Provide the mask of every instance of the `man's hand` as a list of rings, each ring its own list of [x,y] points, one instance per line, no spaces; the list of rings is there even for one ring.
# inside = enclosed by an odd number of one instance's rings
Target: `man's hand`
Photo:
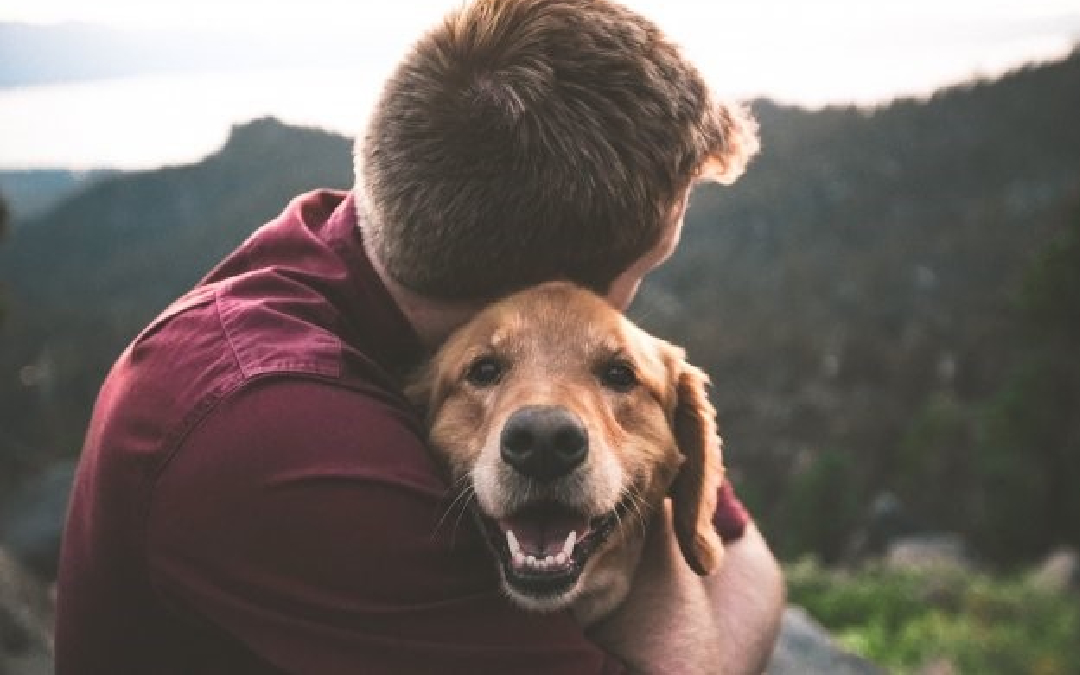
[[[670,504],[652,522],[641,561],[626,602],[612,615],[590,630],[590,637],[624,661],[634,673],[653,674],[657,673],[746,675],[761,673],[768,661],[779,625],[784,603],[783,576],[759,531],[751,524],[742,538],[727,546],[721,571],[709,577],[698,577],[681,556],[672,531]]]
[[[743,536],[727,546],[723,564],[718,574],[702,579],[712,602],[721,642],[721,667],[715,671],[729,675],[758,675],[764,672],[770,658],[780,626],[785,603],[786,590],[782,572],[760,531],[750,522]]]

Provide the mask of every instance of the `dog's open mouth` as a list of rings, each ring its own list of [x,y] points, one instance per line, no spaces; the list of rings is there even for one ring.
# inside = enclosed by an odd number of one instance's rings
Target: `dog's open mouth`
[[[481,520],[489,540],[499,559],[507,583],[517,591],[538,598],[558,596],[571,590],[581,574],[589,558],[615,529],[628,505],[620,503],[611,511],[601,516],[590,518],[575,510],[555,502],[541,502],[526,506],[508,517],[496,519],[481,515]]]

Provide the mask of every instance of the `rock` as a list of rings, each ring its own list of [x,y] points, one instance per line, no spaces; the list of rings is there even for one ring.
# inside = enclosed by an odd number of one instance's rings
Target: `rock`
[[[949,659],[936,659],[925,665],[917,671],[917,675],[960,675],[957,668]]]
[[[61,535],[75,468],[74,461],[57,462],[21,485],[3,505],[0,521],[0,542],[14,558],[43,579],[51,580],[55,578],[57,568]]]
[[[885,558],[886,565],[895,569],[937,569],[966,568],[970,567],[963,538],[955,533],[924,533],[895,539],[889,546]]]
[[[1031,574],[1031,581],[1038,587],[1049,592],[1058,593],[1074,589],[1080,589],[1080,555],[1076,550],[1065,548],[1052,552]]]
[[[895,540],[911,535],[918,531],[916,523],[900,499],[893,492],[885,491],[877,494],[871,503],[861,523],[854,533],[845,550],[845,556],[848,564],[857,564],[871,558],[880,558],[886,554],[889,547]]]
[[[54,605],[46,587],[4,550],[0,547],[0,675],[47,675],[53,672],[53,648],[51,630],[54,614]]]
[[[869,661],[843,650],[822,626],[818,623],[802,608],[791,606],[784,613],[778,640],[766,672],[770,675],[882,675],[886,672]]]

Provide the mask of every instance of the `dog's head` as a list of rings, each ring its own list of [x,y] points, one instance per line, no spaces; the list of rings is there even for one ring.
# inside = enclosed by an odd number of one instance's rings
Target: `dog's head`
[[[474,499],[477,513],[496,557],[507,594],[527,609],[550,610],[567,607],[583,596],[598,597],[596,585],[631,576],[648,517],[669,495],[673,501],[674,527],[682,553],[695,571],[707,575],[718,567],[722,548],[711,522],[717,490],[723,477],[714,410],[705,396],[706,375],[683,360],[683,351],[642,331],[598,296],[567,283],[549,283],[511,296],[488,307],[451,336],[410,389],[411,397],[429,408],[431,443],[446,464],[455,487]]]

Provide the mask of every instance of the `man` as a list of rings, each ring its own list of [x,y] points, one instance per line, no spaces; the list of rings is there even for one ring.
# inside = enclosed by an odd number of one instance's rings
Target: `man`
[[[123,354],[102,388],[82,456],[62,555],[57,643],[57,673],[616,673],[632,662],[651,672],[669,672],[679,649],[721,654],[725,673],[760,671],[778,623],[783,587],[772,556],[729,492],[722,497],[715,522],[730,543],[723,572],[705,580],[675,566],[662,584],[628,601],[636,616],[615,615],[588,637],[569,615],[524,613],[500,596],[494,563],[470,520],[441,524],[448,488],[425,446],[418,416],[401,395],[402,379],[450,332],[490,299],[546,279],[567,278],[593,288],[624,309],[645,274],[668,257],[678,240],[687,194],[695,178],[736,176],[755,147],[753,129],[734,111],[715,104],[699,75],[648,21],[616,5],[597,0],[479,0],[448,17],[413,48],[388,83],[357,152],[358,181],[353,194],[318,192],[300,197],[148,327]]]

